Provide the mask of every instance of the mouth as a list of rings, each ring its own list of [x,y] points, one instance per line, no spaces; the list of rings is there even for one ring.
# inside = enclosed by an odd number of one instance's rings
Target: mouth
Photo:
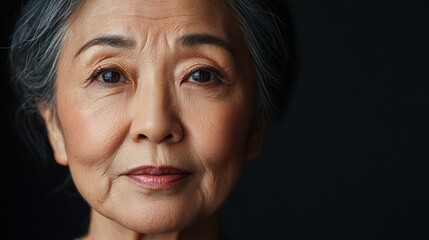
[[[124,174],[124,175],[141,187],[151,190],[169,190],[177,187],[183,183],[187,178],[190,174],[190,173],[181,169],[173,167],[167,166],[144,166],[142,167],[135,168]]]

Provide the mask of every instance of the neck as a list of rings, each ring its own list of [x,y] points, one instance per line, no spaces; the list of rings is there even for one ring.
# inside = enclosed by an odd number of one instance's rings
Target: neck
[[[182,231],[158,234],[150,234],[137,232],[126,228],[123,226],[107,218],[95,211],[91,209],[91,217],[88,234],[81,239],[84,240],[94,240],[99,239],[108,240],[112,239],[135,240],[155,240],[159,239],[166,240],[191,240],[195,239],[218,240],[227,240],[228,238],[222,233],[220,225],[220,214],[218,212],[198,223]]]

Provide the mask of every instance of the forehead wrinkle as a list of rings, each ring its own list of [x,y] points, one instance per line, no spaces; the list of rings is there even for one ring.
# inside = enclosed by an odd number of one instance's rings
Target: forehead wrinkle
[[[138,31],[135,31],[133,37],[137,43],[137,51],[141,56],[145,56],[147,54],[151,54],[156,53],[156,55],[161,54],[171,54],[177,51],[177,41],[182,31],[187,30],[179,24],[171,24],[170,26],[155,24],[150,26],[145,26],[139,27]]]
[[[74,57],[76,58],[80,53],[92,47],[97,46],[103,46],[120,49],[128,49],[133,48],[136,44],[136,42],[132,39],[122,35],[115,35],[108,34],[97,37],[96,37],[86,42],[76,53]]]
[[[237,43],[236,32],[234,17],[231,11],[224,6],[221,2],[213,1],[204,1],[204,8],[211,7],[207,15],[202,16],[196,8],[202,4],[191,5],[186,11],[183,11],[182,2],[171,2],[176,8],[170,7],[165,11],[158,11],[160,8],[156,5],[160,1],[145,1],[150,7],[141,7],[138,1],[130,1],[137,7],[128,7],[128,11],[121,11],[122,5],[117,9],[111,9],[107,7],[100,15],[94,14],[85,15],[81,12],[77,20],[74,25],[75,30],[80,29],[80,18],[86,18],[85,22],[89,23],[95,21],[95,25],[87,24],[85,32],[91,35],[93,31],[100,35],[105,34],[113,34],[122,35],[128,38],[134,39],[137,43],[133,52],[136,53],[160,51],[167,52],[182,46],[177,46],[177,41],[181,36],[194,33],[207,33],[218,37],[228,41],[236,48],[238,48]],[[100,26],[95,20],[101,16],[106,16],[110,14],[117,17],[106,17]],[[90,1],[83,5],[91,7],[100,1]],[[83,11],[88,14],[90,11]],[[108,1],[103,3],[108,5]]]

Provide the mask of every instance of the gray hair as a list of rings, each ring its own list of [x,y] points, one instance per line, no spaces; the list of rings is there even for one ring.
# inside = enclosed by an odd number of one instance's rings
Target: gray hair
[[[9,57],[12,74],[12,78],[22,102],[17,112],[18,122],[22,123],[26,142],[31,149],[35,149],[46,159],[48,150],[45,126],[38,113],[41,107],[55,108],[55,83],[58,60],[62,44],[66,35],[68,22],[82,1],[76,0],[30,0],[24,7],[13,36]],[[284,73],[288,54],[283,33],[282,25],[278,18],[259,0],[224,0],[234,11],[237,16],[249,50],[253,58],[255,68],[257,89],[257,121],[269,123],[281,116],[284,111],[286,87],[288,83]]]
[[[67,22],[70,18],[76,8],[78,0],[59,1],[53,0],[42,1],[37,0],[27,2],[21,11],[21,16],[16,25],[15,31],[12,37],[11,48],[9,54],[9,62],[11,69],[13,83],[17,94],[20,98],[20,105],[17,111],[17,123],[23,126],[20,129],[24,140],[30,150],[34,150],[43,157],[41,159],[46,159],[50,153],[46,152],[49,150],[45,126],[39,114],[40,107],[49,107],[54,109],[55,101],[56,70],[61,47],[66,31]]]

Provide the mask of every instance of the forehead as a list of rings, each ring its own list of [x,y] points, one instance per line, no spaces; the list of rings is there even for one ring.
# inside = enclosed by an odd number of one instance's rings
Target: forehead
[[[137,37],[149,35],[170,34],[179,35],[191,32],[208,32],[223,37],[232,42],[238,38],[241,38],[241,30],[231,8],[221,0],[85,0],[74,14],[69,26],[71,34],[78,40],[84,41],[89,38],[102,35],[110,34],[141,35]]]

